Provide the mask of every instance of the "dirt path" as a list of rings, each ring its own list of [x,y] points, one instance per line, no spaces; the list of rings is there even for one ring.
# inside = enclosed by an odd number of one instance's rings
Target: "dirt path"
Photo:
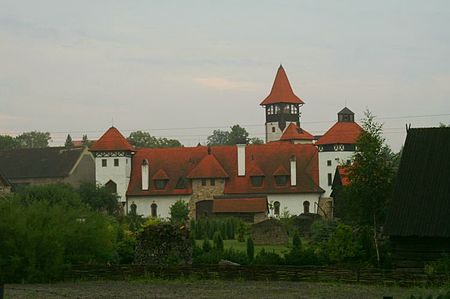
[[[197,298],[225,298],[229,299],[250,298],[341,298],[349,299],[374,298],[383,298],[383,296],[393,296],[393,298],[406,298],[412,294],[416,296],[423,295],[436,294],[444,290],[404,289],[397,287],[390,287],[359,285],[295,282],[275,282],[223,281],[196,281],[192,282],[182,281],[160,281],[138,282],[112,281],[92,281],[90,282],[68,282],[52,284],[44,284],[6,285],[5,298],[44,298],[48,299],[59,298]]]

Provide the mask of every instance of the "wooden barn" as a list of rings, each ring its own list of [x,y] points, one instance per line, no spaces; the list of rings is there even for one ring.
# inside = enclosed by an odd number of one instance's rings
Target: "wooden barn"
[[[393,199],[388,210],[385,231],[392,243],[394,265],[398,268],[405,267],[423,267],[426,262],[438,259],[445,253],[450,253],[450,128],[420,128],[409,130],[406,139],[401,160]]]

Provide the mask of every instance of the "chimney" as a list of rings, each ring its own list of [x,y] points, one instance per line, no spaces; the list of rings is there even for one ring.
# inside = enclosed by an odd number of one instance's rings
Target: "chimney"
[[[290,172],[291,186],[296,186],[297,184],[297,173],[296,168],[297,166],[296,161],[296,157],[293,155],[290,160]]]
[[[148,190],[149,188],[149,168],[148,161],[145,159],[144,159],[141,166],[141,182],[142,190]]]
[[[238,176],[245,176],[246,169],[245,168],[246,152],[245,154],[246,146],[245,144],[237,144],[237,154],[238,172]]]

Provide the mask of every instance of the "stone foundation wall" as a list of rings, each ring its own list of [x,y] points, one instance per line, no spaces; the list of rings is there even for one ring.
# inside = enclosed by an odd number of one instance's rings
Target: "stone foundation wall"
[[[333,217],[333,198],[321,197],[320,199],[319,197],[319,201],[318,206],[319,204],[318,214],[324,218],[328,219],[332,219]]]

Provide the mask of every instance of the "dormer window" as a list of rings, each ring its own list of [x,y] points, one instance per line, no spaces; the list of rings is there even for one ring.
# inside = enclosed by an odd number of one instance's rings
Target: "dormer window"
[[[251,183],[253,187],[261,187],[263,182],[264,176],[251,176]]]
[[[275,177],[275,181],[277,186],[283,186],[287,184],[289,176],[287,175],[276,175]]]
[[[156,180],[154,180],[155,189],[160,190],[161,190],[165,189],[168,182],[168,180],[158,179]]]

